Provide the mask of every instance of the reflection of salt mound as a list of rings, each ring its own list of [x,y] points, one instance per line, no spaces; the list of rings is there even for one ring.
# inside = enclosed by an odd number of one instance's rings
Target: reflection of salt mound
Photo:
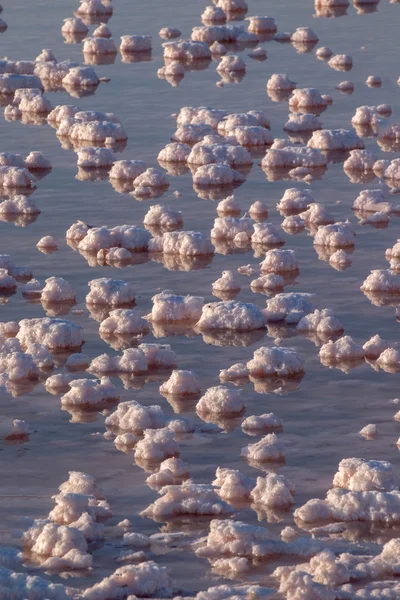
[[[194,484],[189,481],[179,486],[166,486],[161,490],[162,496],[146,509],[141,512],[141,516],[163,521],[178,517],[213,516],[217,516],[232,513],[232,508],[219,497],[211,485],[201,484]]]

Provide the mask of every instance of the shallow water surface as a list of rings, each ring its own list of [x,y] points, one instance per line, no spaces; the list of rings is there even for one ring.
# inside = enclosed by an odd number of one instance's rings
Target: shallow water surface
[[[288,102],[273,102],[266,92],[266,82],[273,73],[286,73],[302,87],[313,87],[333,96],[333,103],[320,117],[325,128],[350,128],[350,119],[359,105],[392,104],[392,123],[400,122],[400,96],[397,84],[399,43],[398,28],[400,5],[382,0],[375,11],[362,12],[351,5],[344,16],[316,19],[312,0],[250,1],[248,14],[269,14],[275,18],[280,32],[308,25],[319,34],[320,44],[353,56],[354,68],[348,72],[335,71],[311,52],[299,54],[291,44],[266,41],[267,60],[259,62],[248,57],[249,47],[238,52],[246,62],[247,73],[240,83],[219,87],[215,60],[202,70],[188,71],[177,88],[156,76],[163,62],[159,30],[164,26],[178,27],[185,39],[199,22],[206,3],[191,0],[149,1],[113,0],[114,14],[108,23],[116,41],[123,34],[152,34],[153,46],[151,60],[124,63],[118,53],[113,64],[93,66],[100,77],[110,77],[110,83],[101,83],[94,94],[75,99],[65,92],[46,92],[52,105],[73,104],[83,109],[116,113],[130,137],[118,158],[142,160],[157,168],[157,156],[177,128],[171,115],[184,106],[208,106],[234,112],[262,109],[271,121],[273,137],[285,137],[282,128],[288,117]],[[106,178],[93,181],[80,179],[74,150],[63,149],[53,127],[0,119],[0,151],[26,154],[39,149],[53,164],[52,172],[39,181],[32,197],[42,212],[33,223],[0,221],[0,254],[9,254],[16,265],[30,267],[38,280],[54,276],[66,278],[77,293],[77,315],[65,310],[65,317],[82,326],[86,343],[82,351],[91,358],[115,351],[98,336],[98,321],[85,305],[88,281],[101,277],[121,278],[135,285],[137,307],[144,316],[151,311],[153,295],[167,289],[179,294],[203,295],[208,303],[216,300],[210,287],[224,269],[234,270],[247,263],[257,268],[263,257],[250,248],[229,252],[221,247],[206,267],[195,270],[170,269],[145,255],[135,264],[122,268],[89,266],[85,258],[65,243],[65,232],[77,219],[96,225],[141,224],[150,205],[160,203],[183,212],[184,229],[210,234],[218,202],[194,191],[190,172],[170,177],[170,187],[160,199],[139,201],[127,193],[118,193]],[[399,375],[374,369],[366,362],[347,372],[320,364],[317,345],[280,322],[254,335],[238,335],[229,340],[218,332],[208,337],[195,333],[175,335],[155,329],[144,341],[170,344],[178,356],[178,368],[192,370],[198,375],[202,391],[219,384],[219,371],[238,362],[248,362],[257,348],[278,343],[297,349],[305,363],[305,377],[299,382],[256,390],[250,382],[242,387],[248,415],[274,412],[284,420],[285,464],[264,468],[287,475],[296,486],[296,507],[315,497],[324,497],[341,459],[351,456],[390,461],[398,469],[400,424],[392,418],[398,409],[392,400],[398,396]],[[209,520],[160,523],[138,516],[158,495],[144,483],[148,474],[135,464],[132,450],[124,454],[103,436],[106,411],[87,414],[62,410],[60,395],[49,395],[44,386],[45,375],[36,385],[1,396],[0,439],[9,432],[12,419],[25,419],[33,433],[23,443],[0,441],[1,461],[0,529],[2,544],[18,546],[16,531],[28,528],[27,518],[45,518],[53,506],[52,497],[71,471],[85,471],[95,477],[114,513],[107,525],[105,541],[93,550],[94,566],[91,572],[50,573],[50,579],[83,590],[121,566],[113,560],[123,548],[118,522],[129,517],[133,531],[149,534],[187,530],[206,536]],[[384,253],[398,238],[398,217],[393,216],[386,230],[360,224],[350,207],[362,189],[384,189],[389,199],[397,201],[381,179],[353,184],[343,169],[342,159],[330,163],[323,177],[307,183],[266,177],[257,156],[245,183],[233,192],[244,212],[257,200],[268,201],[269,221],[279,226],[284,219],[275,208],[287,187],[305,188],[339,221],[350,220],[357,235],[351,268],[338,272],[317,255],[308,232],[284,236],[287,248],[294,249],[301,269],[298,278],[284,290],[311,293],[314,308],[330,308],[344,325],[345,333],[361,344],[377,333],[383,338],[397,341],[396,305],[375,306],[359,289],[371,269],[389,268]],[[58,60],[82,61],[81,44],[64,44],[60,25],[78,7],[75,0],[3,0],[3,17],[9,28],[0,35],[2,54],[13,60],[35,58],[44,46],[52,49]],[[187,462],[194,483],[211,483],[217,466],[229,467],[255,477],[264,473],[240,458],[240,449],[254,440],[243,433],[237,420],[218,432],[189,435],[180,440],[181,458]],[[189,595],[228,580],[212,571],[208,562],[180,549],[152,557],[167,568],[177,592]],[[169,417],[176,412],[202,423],[191,405],[170,404],[158,391],[168,372],[124,382],[113,376],[122,401],[135,399],[145,405],[160,404]],[[4,299],[0,307],[1,322],[46,316],[42,304],[24,299],[20,283],[16,294]],[[353,524],[348,531],[349,540],[359,540],[362,550],[378,553],[381,542],[397,536],[396,529]],[[293,512],[258,514],[248,506],[236,511],[237,519],[266,526],[277,535],[285,525],[293,525]],[[240,275],[241,291],[236,299],[264,308],[267,297],[250,291],[250,277]],[[246,579],[270,583],[269,574],[288,559],[271,561],[250,571]],[[56,237],[60,250],[46,255],[36,250],[36,244],[45,234]],[[382,152],[373,136],[364,143],[378,158],[395,159],[398,153]],[[366,440],[357,433],[370,422],[379,426],[375,440]],[[334,86],[347,78],[356,84],[354,94],[341,94]],[[381,88],[368,88],[364,81],[370,74],[382,76]],[[55,372],[66,372],[61,358]]]

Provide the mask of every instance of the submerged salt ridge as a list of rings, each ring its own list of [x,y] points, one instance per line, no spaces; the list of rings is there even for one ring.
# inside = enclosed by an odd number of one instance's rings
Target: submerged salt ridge
[[[138,219],[134,208],[88,211],[83,184],[80,215],[73,214],[72,203],[65,229],[67,243],[99,271],[92,273],[83,264],[84,284],[67,266],[71,251],[64,247],[57,223],[35,236],[32,248],[60,251],[32,272],[0,255],[0,283],[4,319],[0,324],[0,391],[31,400],[3,407],[14,412],[4,431],[4,451],[23,442],[15,474],[37,449],[29,444],[47,433],[31,386],[59,396],[61,408],[71,414],[71,423],[54,421],[58,445],[69,444],[65,459],[97,465],[108,496],[115,498],[116,516],[91,474],[73,471],[53,498],[55,507],[24,527],[19,543],[22,551],[0,547],[0,589],[14,600],[85,598],[101,600],[141,597],[206,599],[275,597],[276,590],[290,600],[399,597],[396,531],[371,530],[372,545],[352,528],[357,522],[378,526],[400,522],[398,478],[395,465],[383,460],[398,436],[381,446],[384,410],[376,427],[353,408],[353,391],[342,394],[350,427],[370,441],[364,458],[346,458],[346,434],[338,445],[336,423],[324,422],[327,438],[333,439],[339,466],[325,499],[315,498],[311,471],[331,478],[318,432],[313,429],[315,395],[307,398],[307,446],[303,445],[300,419],[294,423],[302,399],[295,395],[304,374],[311,393],[316,373],[322,373],[324,402],[331,406],[331,366],[347,372],[361,364],[383,377],[400,369],[398,342],[381,336],[379,305],[398,304],[400,251],[393,235],[378,257],[374,243],[380,241],[371,226],[393,225],[399,211],[395,195],[400,177],[400,160],[380,153],[398,150],[399,126],[386,120],[391,115],[384,78],[381,96],[344,114],[334,87],[349,93],[353,82],[332,83],[330,77],[300,77],[303,69],[289,59],[282,73],[275,73],[275,55],[286,41],[300,54],[313,52],[322,31],[309,6],[291,32],[284,32],[286,15],[254,16],[251,0],[220,0],[200,10],[191,30],[169,21],[158,33],[166,42],[160,51],[156,30],[114,30],[113,14],[132,17],[108,0],[82,0],[60,30],[67,43],[79,43],[85,65],[55,58],[69,53],[45,49],[32,61],[0,60],[0,91],[6,92],[5,119],[23,124],[52,126],[63,149],[75,152],[79,180],[107,179],[116,191],[152,202]],[[270,39],[268,72],[261,84],[280,111],[253,90],[251,101],[236,88],[238,103],[221,100],[214,107],[186,106],[185,87],[174,97],[176,122],[164,130],[151,121],[153,139],[150,160],[130,150],[118,160],[129,133],[135,145],[137,135],[112,112],[98,112],[93,97],[62,105],[52,91],[65,91],[75,98],[94,93],[103,80],[90,65],[106,63],[103,71],[113,77],[124,64],[112,66],[119,50],[123,63],[148,61],[148,73],[155,78],[153,58],[165,57],[157,75],[175,86],[187,74],[210,65],[219,86],[254,82],[252,59],[266,58],[263,44]],[[53,161],[44,141],[22,154],[0,154],[1,217],[21,222],[43,211],[40,222],[51,223],[57,208],[30,197]],[[371,189],[352,188],[351,202],[332,207],[325,182],[342,168],[349,181]],[[333,70],[348,71],[353,65],[349,45],[318,48],[314,55]],[[355,262],[365,253],[363,274],[350,271],[357,309],[344,304],[348,280],[330,272],[351,266],[353,249]],[[316,17],[344,16],[350,2],[344,0],[315,0]],[[364,293],[378,307],[360,335],[358,327],[365,315],[354,317]],[[161,262],[167,269],[158,279],[149,263],[149,278],[141,277],[141,261]],[[184,196],[185,171],[199,197],[188,209]],[[258,186],[254,199],[251,186],[260,162],[269,181]],[[353,49],[356,94],[363,56]],[[210,270],[197,271],[194,285],[189,274],[173,274],[212,264]],[[66,474],[58,453],[52,453],[61,480]],[[313,251],[326,264],[309,262],[304,247]],[[66,571],[79,570],[79,580],[58,578]],[[274,414],[264,404],[275,401],[270,392],[281,396]],[[383,80],[378,75],[368,77],[367,86],[379,87]],[[40,577],[28,576],[23,564],[39,568]],[[282,177],[289,182],[273,189],[267,186]],[[269,559],[286,564],[271,573]],[[244,184],[244,195],[233,196],[232,188]],[[198,577],[187,587],[195,560]],[[361,226],[369,225],[370,250]],[[320,187],[314,180],[328,171],[328,177]],[[202,198],[219,200],[219,204],[201,205]],[[118,106],[117,89],[107,110]],[[251,382],[261,398],[253,404]],[[88,354],[79,353],[86,338]],[[115,199],[109,187],[107,205]],[[152,400],[140,391],[146,385]],[[165,344],[150,338],[169,338]],[[117,556],[107,554],[114,545]]]

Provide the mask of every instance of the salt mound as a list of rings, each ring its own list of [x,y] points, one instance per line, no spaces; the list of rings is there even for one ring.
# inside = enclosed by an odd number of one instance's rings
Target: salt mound
[[[316,168],[325,167],[327,164],[327,159],[320,150],[302,146],[278,146],[276,140],[273,145],[267,152],[261,163],[263,168],[270,169],[291,169],[299,167]]]
[[[400,276],[390,270],[383,270],[373,270],[363,283],[360,289],[365,292],[386,293],[393,293],[395,294],[400,293]]]
[[[275,322],[286,321],[287,323],[296,324],[308,313],[312,311],[312,305],[309,300],[311,294],[293,292],[291,293],[280,293],[275,295],[274,297],[267,301],[267,305],[265,313],[269,322]]]
[[[231,169],[228,165],[216,163],[214,164],[207,164],[199,167],[196,171],[193,177],[193,182],[199,186],[203,187],[218,186],[231,186],[245,182],[245,177],[238,171]],[[0,171],[0,178],[1,176],[1,169]]]
[[[65,394],[61,397],[61,401],[62,405],[79,407],[81,409],[90,409],[106,405],[111,403],[115,403],[119,401],[119,395],[117,390],[108,377],[103,377],[100,381],[96,380],[84,379],[74,380],[69,382],[70,391]]]
[[[146,335],[149,331],[149,326],[146,320],[142,318],[138,310],[130,309],[115,309],[109,313],[109,316],[101,322],[99,330],[101,335]]]
[[[338,470],[333,479],[333,486],[336,488],[342,488],[351,491],[384,491],[389,492],[398,489],[398,482],[396,480],[392,464],[385,461],[370,460],[355,458],[344,459],[339,463]]]
[[[306,210],[309,206],[315,202],[314,198],[308,190],[304,190],[296,188],[289,188],[291,189],[286,189],[284,194],[280,201],[277,205],[277,208],[281,214],[289,214]]]
[[[372,170],[374,164],[376,159],[372,153],[366,150],[351,150],[349,156],[343,164],[344,171],[368,171]]]
[[[132,287],[132,284],[124,281],[107,278],[100,278],[89,282],[90,291],[86,297],[86,303],[88,304],[113,306],[115,307],[132,304],[135,299],[135,294]]]
[[[327,106],[327,102],[317,89],[313,88],[300,88],[298,89],[294,89],[292,94],[289,100],[289,108],[292,110],[301,112],[308,108],[324,108]]]
[[[300,132],[310,132],[322,129],[322,125],[318,118],[311,114],[306,114],[290,113],[288,122],[284,125],[283,129],[291,134],[294,134]]]
[[[146,171],[146,166],[144,162],[135,160],[122,160],[118,161],[115,161],[111,170],[110,171],[109,176],[111,180],[130,180],[135,181],[138,176],[142,174]]]
[[[212,288],[213,292],[226,292],[230,293],[239,292],[241,288],[233,272],[231,271],[223,271],[222,276],[214,282],[213,281]]]
[[[67,320],[51,318],[46,317],[44,318],[24,319],[19,323],[20,327],[17,337],[24,348],[28,348],[34,344],[42,344],[51,349],[67,349],[80,347],[84,342],[81,331],[81,327]]]
[[[132,433],[142,435],[147,429],[160,429],[164,427],[166,423],[166,417],[162,409],[159,405],[145,406],[136,401],[121,402],[115,411],[105,419],[105,426],[120,433]]]
[[[264,261],[261,264],[261,271],[264,273],[297,273],[299,269],[294,250],[271,249],[266,253]]]
[[[250,435],[257,435],[263,433],[275,431],[281,431],[283,427],[283,423],[281,419],[272,413],[267,413],[258,416],[254,415],[247,417],[242,423],[241,427],[244,432]]]
[[[319,355],[321,362],[328,363],[337,363],[355,360],[363,359],[365,354],[363,347],[355,343],[351,337],[352,336],[344,336],[334,342],[331,340],[322,346],[320,350]]]
[[[196,406],[196,410],[200,416],[203,414],[215,413],[226,416],[230,416],[242,414],[246,408],[241,396],[241,390],[230,389],[224,386],[217,386],[208,389],[200,399]]]
[[[120,52],[122,53],[145,52],[151,51],[152,47],[152,43],[151,36],[147,35],[125,35],[121,37]]]
[[[159,489],[171,485],[177,485],[183,483],[190,475],[187,464],[179,458],[173,457],[162,461],[159,469],[156,473],[152,473],[146,480],[147,484],[154,489]]]
[[[231,513],[232,509],[227,503],[221,500],[211,485],[201,484],[194,484],[190,481],[178,486],[166,486],[160,491],[163,495],[152,504],[148,508],[141,512],[141,516],[163,521],[171,519],[175,517],[208,515],[217,516]]]
[[[330,336],[342,334],[344,329],[342,324],[340,322],[334,315],[333,311],[329,309],[320,310],[316,309],[313,313],[309,314],[301,319],[295,329],[300,332],[315,332],[320,335],[325,336]]]
[[[293,42],[306,43],[313,43],[318,42],[319,38],[311,28],[307,27],[298,27],[291,36],[290,40]]]
[[[324,150],[346,150],[363,149],[365,145],[362,139],[352,130],[336,129],[325,129],[313,132],[312,136],[308,142],[307,146],[310,148],[314,148]]]
[[[127,594],[141,597],[148,596],[172,597],[172,584],[165,567],[160,566],[152,561],[148,561],[135,565],[128,565],[118,568],[114,573],[83,592],[83,598],[87,600],[108,600],[113,596],[117,598],[127,597]]]
[[[259,441],[253,444],[251,444],[241,449],[241,455],[254,462],[274,462],[284,460],[284,445],[274,433],[270,433],[265,436]]]
[[[169,254],[176,254],[186,256],[197,256],[214,254],[214,248],[211,243],[202,233],[193,231],[184,231],[180,232],[165,232],[161,237],[154,238],[149,241],[149,252],[155,252]]]
[[[351,227],[350,222],[345,222],[322,226],[319,227],[314,238],[314,246],[323,246],[333,248],[345,248],[354,246],[355,233]]]
[[[301,358],[297,351],[291,348],[279,347],[261,347],[255,351],[252,359],[247,362],[246,366],[251,376],[258,378],[270,377],[278,375],[282,377],[288,377],[295,376],[304,372],[304,366]]]
[[[295,486],[290,480],[283,475],[279,475],[274,473],[270,473],[263,477],[258,477],[256,485],[251,492],[251,499],[256,505],[260,505],[268,507],[284,509],[290,507],[294,502],[293,495],[295,491]]]
[[[266,323],[266,318],[262,311],[255,305],[232,300],[225,302],[217,302],[204,305],[201,316],[196,326],[199,330],[225,330],[223,329],[242,331],[249,331],[263,328]]]
[[[174,370],[168,380],[159,387],[161,395],[167,395],[194,396],[200,394],[200,386],[196,375],[192,371]]]
[[[45,280],[46,284],[41,293],[41,301],[47,303],[71,302],[75,302],[76,298],[76,293],[72,289],[69,283],[64,279],[60,277],[51,277]]]
[[[167,291],[165,291],[152,297],[153,304],[152,311],[149,318],[152,322],[168,322],[187,321],[196,323],[200,318],[205,298],[196,296],[181,296],[175,295]]]

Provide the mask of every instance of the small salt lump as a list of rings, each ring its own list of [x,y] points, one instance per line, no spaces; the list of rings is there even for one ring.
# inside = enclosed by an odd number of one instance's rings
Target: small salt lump
[[[248,331],[260,329],[266,326],[266,317],[262,311],[254,304],[231,300],[231,301],[211,303],[204,305],[201,316],[196,326],[200,330],[227,330]]]
[[[377,428],[376,424],[369,424],[360,430],[360,435],[366,439],[373,439],[376,437],[377,433]]]
[[[196,375],[192,371],[180,370],[174,370],[168,380],[161,385],[159,389],[162,395],[197,396],[200,392],[200,386]]]
[[[224,386],[217,386],[208,389],[200,399],[196,406],[196,409],[199,415],[216,414],[227,416],[235,416],[243,413],[245,409],[245,404],[242,399],[241,390],[231,389]]]
[[[24,420],[14,419],[11,430],[9,432],[5,437],[6,440],[22,440],[26,439],[29,435],[29,426]]]
[[[267,413],[258,416],[254,415],[247,417],[242,423],[241,427],[244,432],[250,435],[257,435],[262,434],[268,432],[274,432],[282,431],[283,427],[283,422],[279,417],[272,413]]]
[[[249,460],[257,463],[282,461],[285,457],[284,446],[283,442],[278,437],[275,433],[270,433],[265,436],[259,441],[253,444],[248,445],[241,450],[241,455]]]
[[[58,244],[55,238],[54,237],[49,235],[50,236],[45,236],[39,240],[37,244],[36,245],[38,249],[51,250],[53,251],[58,249]]]
[[[233,272],[234,271],[223,271],[222,276],[214,282],[213,281],[212,287],[213,293],[214,291],[227,292],[239,292],[241,288]]]

